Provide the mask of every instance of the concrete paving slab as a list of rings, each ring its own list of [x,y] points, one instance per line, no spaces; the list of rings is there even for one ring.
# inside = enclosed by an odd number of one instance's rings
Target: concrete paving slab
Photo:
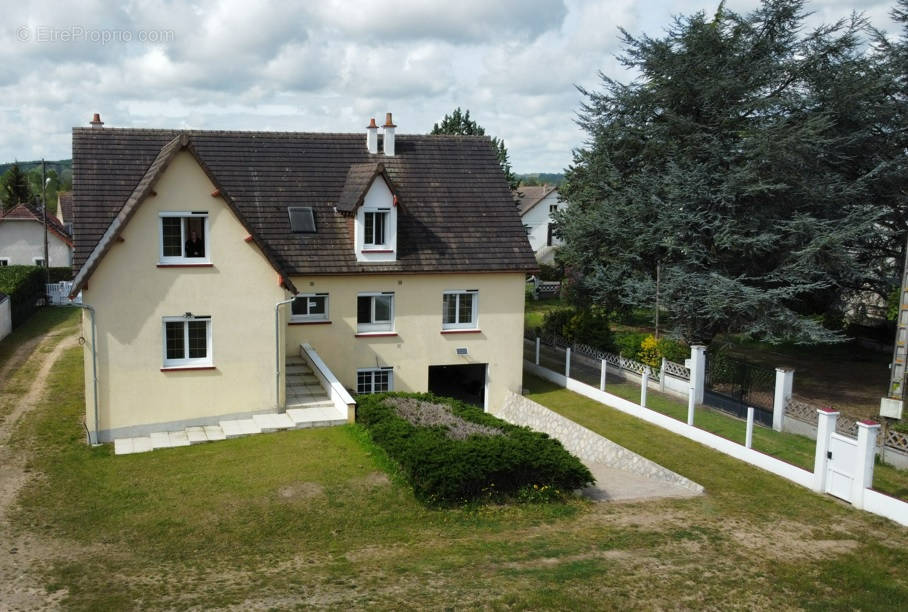
[[[237,420],[237,422],[243,435],[251,435],[261,433],[261,429],[252,418],[247,419],[241,419]]]
[[[209,441],[214,441],[223,440],[227,438],[222,428],[218,425],[207,425],[203,427],[206,436]]]
[[[164,448],[168,448],[172,446],[168,432],[155,432],[150,434],[150,438],[154,449]]]
[[[259,414],[252,417],[256,424],[261,428],[262,432],[271,432],[283,429],[288,429],[294,427],[294,423],[292,419],[285,414]]]
[[[245,435],[239,421],[237,420],[226,420],[224,421],[220,421],[219,425],[224,433],[226,438],[233,438]]]
[[[185,429],[190,444],[196,444],[201,443],[208,442],[208,438],[203,427],[188,427]]]
[[[133,438],[134,448],[134,453],[149,452],[155,449],[151,439],[149,436],[139,437]]]
[[[598,463],[584,462],[590,470],[597,481],[594,485],[581,490],[582,495],[594,501],[620,501],[662,498],[693,497],[702,493],[671,482],[653,479]]]
[[[172,431],[168,433],[172,447],[189,446],[190,444],[186,430],[180,430],[178,431]]]
[[[135,452],[134,447],[134,440],[131,438],[121,438],[114,440],[114,445],[115,455],[120,455],[131,454]]]

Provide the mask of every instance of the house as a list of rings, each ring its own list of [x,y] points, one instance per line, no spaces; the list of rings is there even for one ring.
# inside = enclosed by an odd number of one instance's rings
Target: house
[[[86,388],[86,423],[93,442],[223,424],[263,423],[275,415],[291,415],[296,423],[326,404],[319,385],[345,420],[352,417],[348,395],[393,390],[455,395],[486,407],[521,389],[524,277],[536,265],[495,153],[487,137],[397,135],[389,113],[381,135],[374,119],[364,133],[339,134],[115,129],[98,125],[73,130],[75,269],[73,292],[83,291]]]
[[[58,203],[56,213],[56,217],[62,226],[72,235],[72,205],[73,199],[71,191],[58,193]]]
[[[557,188],[551,185],[540,186],[521,186],[517,191],[520,215],[532,248],[538,263],[553,264],[556,247],[563,243],[553,235],[551,214],[566,205],[560,201]]]
[[[26,204],[20,204],[0,215],[0,266],[13,265],[44,265],[44,223],[42,211]],[[48,255],[51,267],[69,267],[72,263],[72,254],[73,242],[71,236],[55,216],[47,215],[47,226]]]

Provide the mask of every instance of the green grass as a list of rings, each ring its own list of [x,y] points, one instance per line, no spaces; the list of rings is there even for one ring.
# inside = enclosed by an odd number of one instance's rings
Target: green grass
[[[80,320],[80,312],[77,308],[46,307],[40,309],[22,324],[11,332],[7,337],[0,341],[0,370],[4,367],[15,352],[23,345],[35,339],[42,338],[48,334],[50,330],[54,330],[54,335],[59,336],[67,333],[78,327]]]
[[[36,563],[23,563],[19,571],[60,596],[66,609],[307,608],[369,609],[474,608],[506,609],[743,608],[904,609],[908,603],[908,531],[585,399],[532,378],[526,382],[535,399],[630,448],[706,486],[707,494],[698,498],[614,504],[582,502],[430,509],[415,501],[391,463],[358,426],[285,432],[114,458],[110,447],[86,448],[80,424],[83,407],[81,352],[67,351],[52,372],[42,404],[19,424],[11,448],[31,455],[29,468],[39,475],[26,486],[11,517],[13,526],[26,532],[34,555],[44,550]]]
[[[559,298],[549,298],[539,300],[527,299],[525,303],[525,309],[524,313],[525,323],[525,329],[534,329],[542,326],[543,320],[546,313],[552,310],[568,306],[565,302]]]

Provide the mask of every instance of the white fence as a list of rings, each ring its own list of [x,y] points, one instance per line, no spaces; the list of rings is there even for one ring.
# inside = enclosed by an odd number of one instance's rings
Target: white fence
[[[46,284],[46,292],[48,299],[48,303],[52,305],[68,305],[73,303],[82,304],[82,296],[81,291],[74,299],[69,299],[69,295],[72,288],[72,282],[62,281],[58,283]]]
[[[0,295],[0,340],[1,340],[11,333],[12,328],[11,309],[11,301],[8,295]]]

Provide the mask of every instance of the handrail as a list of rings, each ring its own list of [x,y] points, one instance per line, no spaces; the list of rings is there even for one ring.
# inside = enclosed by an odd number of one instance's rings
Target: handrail
[[[312,346],[306,343],[300,345],[301,352],[310,361],[314,368],[321,376],[327,384],[329,396],[337,408],[347,411],[350,406],[355,406],[356,402],[346,389],[340,382],[320,357]]]

